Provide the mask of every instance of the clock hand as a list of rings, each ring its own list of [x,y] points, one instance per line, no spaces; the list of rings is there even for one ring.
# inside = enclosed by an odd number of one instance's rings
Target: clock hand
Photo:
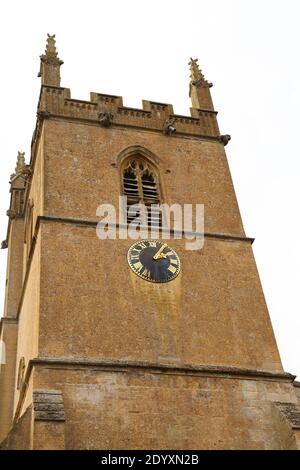
[[[161,258],[165,259],[169,256],[170,256],[174,253],[170,251],[171,252],[164,253],[160,253],[157,257],[156,255],[155,259],[163,259]]]
[[[167,245],[165,244],[164,243],[161,247],[153,257],[154,260],[160,259],[160,255],[163,250]]]

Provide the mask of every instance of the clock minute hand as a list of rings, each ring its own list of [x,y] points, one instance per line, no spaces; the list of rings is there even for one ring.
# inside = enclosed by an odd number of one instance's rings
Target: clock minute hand
[[[160,259],[161,255],[160,255],[163,250],[167,245],[165,244],[164,243],[161,247],[153,257],[154,260]]]

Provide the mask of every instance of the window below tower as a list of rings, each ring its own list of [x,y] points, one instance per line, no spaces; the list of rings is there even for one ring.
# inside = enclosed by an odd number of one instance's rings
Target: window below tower
[[[142,217],[144,215],[145,219],[146,225],[157,228],[161,226],[162,222],[161,211],[159,205],[161,201],[159,187],[158,175],[153,165],[150,164],[147,160],[140,156],[135,156],[128,159],[123,167],[123,195],[127,196],[126,218],[128,223],[134,222],[141,223]],[[145,210],[145,214],[141,214],[143,209]]]

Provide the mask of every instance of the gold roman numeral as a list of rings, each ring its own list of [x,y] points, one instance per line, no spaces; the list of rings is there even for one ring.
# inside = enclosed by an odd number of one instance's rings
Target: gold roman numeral
[[[140,242],[142,243],[138,243],[140,244],[136,246],[140,247],[142,249],[143,249],[147,248],[146,244],[144,242]]]
[[[149,279],[150,279],[151,275],[150,276],[150,271],[147,269],[145,269],[144,273],[143,271],[143,276]]]
[[[140,272],[143,267],[142,263],[139,261],[135,263],[134,262],[134,267],[136,270],[136,271]]]
[[[174,274],[176,271],[178,269],[174,266],[170,265],[168,268],[168,270],[172,272]]]

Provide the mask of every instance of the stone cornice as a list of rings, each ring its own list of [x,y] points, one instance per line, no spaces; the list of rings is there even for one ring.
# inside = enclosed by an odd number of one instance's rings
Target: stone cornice
[[[204,140],[217,142],[222,144],[220,139],[221,135],[207,135],[204,133],[199,133],[195,132],[191,129],[185,130],[181,130],[176,127],[176,133],[172,135],[172,138],[191,138],[199,140]],[[51,113],[47,111],[47,119],[57,120],[61,120],[72,123],[73,122],[78,122],[99,127],[99,119],[93,119],[82,116],[73,116]],[[133,120],[126,122],[118,122],[113,119],[111,127],[120,128],[128,128],[162,134],[163,122],[162,124],[162,128],[158,127],[149,127],[142,123],[138,123]],[[184,123],[186,128],[188,124],[196,123],[199,119],[193,117],[175,116],[171,116],[171,119],[175,119],[174,125],[176,125],[176,121]],[[138,113],[148,113],[146,111],[140,110],[134,110],[137,116],[145,118],[145,115],[142,114],[139,116]],[[118,111],[121,115],[127,115],[123,108]],[[133,109],[132,107],[127,109]]]
[[[82,358],[48,357],[37,357],[30,361],[33,366],[52,366],[56,368],[90,368],[102,370],[123,371],[137,371],[160,374],[186,375],[205,376],[217,376],[221,378],[234,379],[238,378],[243,379],[280,381],[287,382],[293,382],[296,376],[285,372],[275,372],[257,369],[253,369],[225,366],[185,364],[159,363],[155,363],[143,361],[134,361],[110,359],[103,359],[99,360]]]
[[[1,324],[2,322],[5,323],[17,323],[17,321],[18,321],[16,317],[2,317],[0,320]]]
[[[62,223],[66,223],[78,225],[84,225],[88,226],[95,227],[100,223],[99,220],[85,219],[74,218],[54,216],[45,215],[43,216],[39,216],[38,218],[40,221]],[[252,244],[255,239],[253,238],[240,235],[221,233],[206,232],[202,233],[193,231],[187,231],[186,234],[188,235],[203,236],[207,238],[214,238],[224,240],[239,241],[246,242]],[[103,225],[124,229],[127,227],[127,224],[114,224],[106,223]],[[179,233],[181,232],[177,230],[170,229],[171,236]],[[156,229],[160,232],[163,232],[165,230],[160,228],[161,229]],[[181,237],[184,239],[184,232]],[[147,227],[141,227],[145,229]]]

